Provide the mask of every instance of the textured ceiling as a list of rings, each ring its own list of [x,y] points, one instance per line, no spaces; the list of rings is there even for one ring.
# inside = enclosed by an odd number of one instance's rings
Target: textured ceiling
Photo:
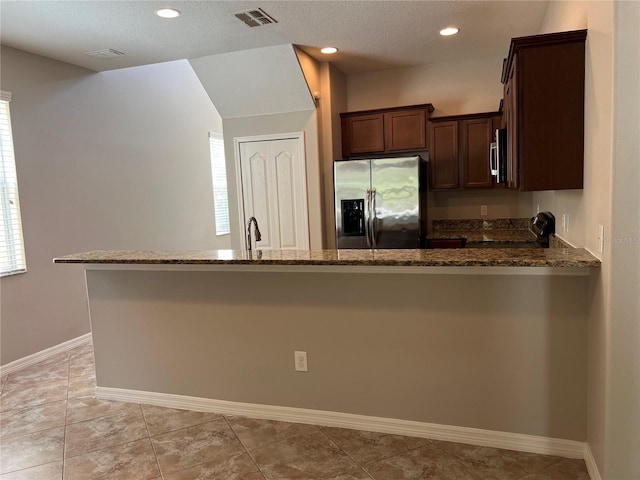
[[[510,38],[538,33],[548,1],[366,1],[336,0],[312,1],[161,1],[27,1],[1,0],[0,5],[0,41],[6,45],[97,71],[182,59],[186,59],[276,45],[297,44],[316,58],[329,59],[319,53],[320,46],[333,45],[341,50],[329,60],[346,73],[350,73],[507,53]],[[251,28],[234,17],[232,13],[261,7],[277,20],[277,24]],[[115,49],[127,55],[111,59],[94,59],[84,53],[105,48]],[[183,12],[180,17],[172,20],[159,18],[154,13],[158,7],[171,6]],[[439,29],[452,24],[462,29],[458,36],[446,38],[439,36]]]

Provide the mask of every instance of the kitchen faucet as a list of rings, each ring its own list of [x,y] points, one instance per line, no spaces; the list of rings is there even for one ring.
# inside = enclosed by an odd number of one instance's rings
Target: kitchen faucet
[[[252,249],[251,230],[251,224],[254,223],[255,236],[256,242],[261,241],[261,235],[258,224],[257,219],[253,216],[249,218],[247,225],[247,248],[249,251]]]

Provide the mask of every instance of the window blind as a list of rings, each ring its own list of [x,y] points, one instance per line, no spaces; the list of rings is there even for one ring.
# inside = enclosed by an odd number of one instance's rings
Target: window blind
[[[226,171],[223,135],[216,133],[210,133],[209,137],[210,143],[211,166],[212,172],[214,209],[216,232],[216,236],[225,235],[230,233],[229,209]]]
[[[1,91],[0,96],[0,277],[26,271],[26,266],[20,213],[16,170],[9,107],[9,103],[11,99],[11,93]]]

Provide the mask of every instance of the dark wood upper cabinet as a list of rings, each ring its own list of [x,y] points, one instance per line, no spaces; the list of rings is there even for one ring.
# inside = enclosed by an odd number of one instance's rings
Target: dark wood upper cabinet
[[[390,151],[426,149],[427,145],[427,116],[428,114],[426,109],[421,109],[417,110],[412,110],[388,112],[384,114],[384,123],[386,127],[385,132],[386,136],[385,141],[386,149]]]
[[[429,165],[429,185],[432,190],[443,189],[456,189],[460,187],[459,177],[458,120],[446,120],[444,121],[429,121],[429,142],[430,146],[428,163]]]
[[[351,117],[342,120],[343,156],[347,157],[372,153],[383,152],[385,147],[384,138],[384,118],[383,114],[370,114]],[[345,143],[348,147],[348,151],[345,154]]]
[[[428,149],[426,125],[430,114],[434,109],[433,105],[429,104],[355,112],[341,113],[342,139],[342,153],[344,158],[364,156],[372,154],[388,154],[398,152],[418,151]]]
[[[490,170],[490,147],[495,135],[495,129],[501,127],[502,117],[499,112],[482,113],[434,118],[429,120],[429,179],[431,190],[466,188],[505,188],[496,184]]]
[[[512,39],[509,54],[503,65],[502,80],[504,87],[504,122],[507,129],[507,166],[508,186],[525,191],[571,189],[583,189],[584,141],[584,95],[586,30],[580,30]]]

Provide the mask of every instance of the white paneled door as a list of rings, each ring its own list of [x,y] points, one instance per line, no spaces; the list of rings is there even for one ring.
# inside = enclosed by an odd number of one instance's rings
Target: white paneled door
[[[283,138],[269,138],[261,137],[236,139],[237,151],[239,155],[240,199],[243,239],[243,247],[247,248],[246,232],[248,219],[253,216],[257,219],[262,236],[262,240],[254,244],[254,248],[265,250],[270,249],[309,249],[309,241],[306,177],[303,138],[301,133]],[[252,237],[255,241],[252,227]]]

